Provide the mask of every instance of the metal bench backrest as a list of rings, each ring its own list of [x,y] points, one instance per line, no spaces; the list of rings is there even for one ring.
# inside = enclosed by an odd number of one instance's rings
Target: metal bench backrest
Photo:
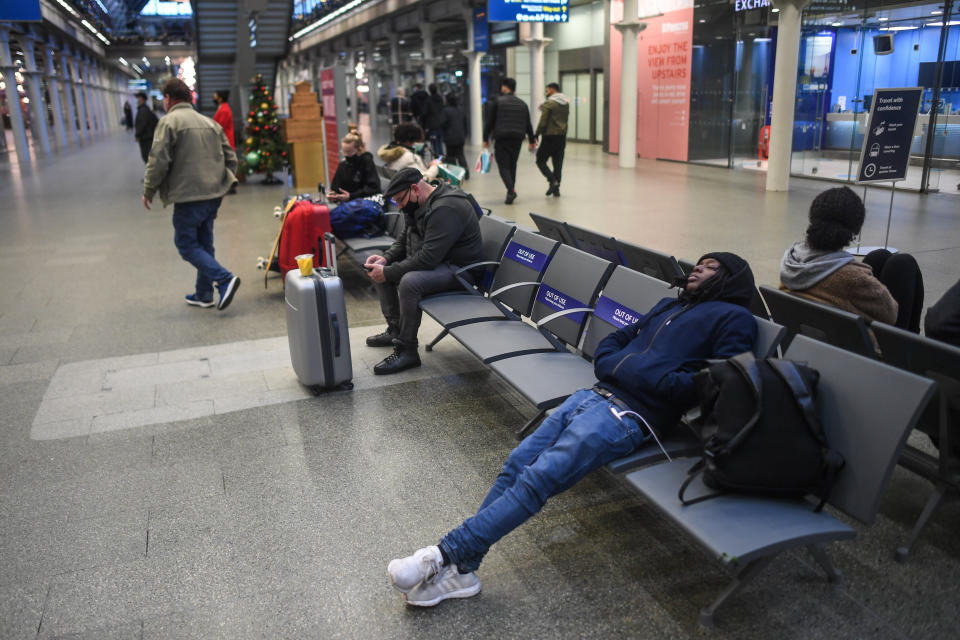
[[[567,223],[567,229],[574,242],[574,246],[586,252],[609,261],[616,265],[622,265],[623,261],[618,250],[617,242],[613,237],[604,235],[582,227]]]
[[[923,408],[933,393],[934,381],[805,336],[797,336],[785,353],[786,358],[804,362],[819,371],[817,406],[829,445],[843,455],[846,464],[839,472],[828,501],[833,506],[866,524],[872,523],[879,508],[882,495],[908,435],[916,424]]]
[[[776,357],[778,348],[786,334],[786,328],[772,321],[755,316],[757,326],[758,330],[753,349],[754,356],[759,358]]]
[[[773,320],[785,326],[787,330],[784,346],[788,346],[795,336],[799,334],[826,342],[840,348],[872,358],[876,358],[876,353],[863,318],[858,315],[826,305],[811,301],[764,285],[760,289],[769,309]]]
[[[399,236],[398,230],[401,233],[405,224],[403,219],[405,215],[401,212],[385,212],[384,216],[385,222],[385,233],[395,238]]]
[[[569,232],[566,222],[556,220],[536,213],[530,212],[529,214],[537,228],[539,234],[565,244],[576,247],[577,246]]]
[[[550,262],[560,243],[527,230],[518,227],[506,247],[490,288],[494,292],[504,287],[523,282],[540,282]],[[529,316],[538,287],[534,286],[523,286],[508,290],[497,296],[498,300],[522,315]]]
[[[946,392],[947,397],[955,395],[960,384],[960,348],[882,323],[877,322],[871,327],[878,342],[882,360],[888,364],[932,379],[937,382],[937,402],[931,402],[921,419],[921,424],[936,428],[941,426],[940,402],[939,395]],[[951,443],[956,444],[960,439],[960,424],[953,424],[951,428]],[[941,456],[947,452],[940,443]]]
[[[516,225],[485,215],[480,218],[478,223],[481,230],[483,259],[486,262],[499,262],[502,258],[505,251],[516,229]],[[472,274],[480,291],[488,291],[492,282],[496,267],[489,266],[483,269],[478,268],[474,270]]]
[[[634,270],[655,278],[659,279],[672,285],[676,279],[685,275],[678,262],[674,257],[622,240],[617,239],[617,244],[625,265]]]
[[[601,289],[608,279],[614,267],[610,262],[570,246],[560,244],[546,271],[534,302],[530,317],[535,322],[565,309],[584,308],[593,308]],[[542,326],[567,344],[577,345],[590,312],[583,312],[562,316]]]
[[[592,360],[597,346],[610,333],[635,322],[663,298],[674,295],[667,284],[662,281],[621,266],[617,266],[604,287],[596,305],[596,313],[589,318],[581,350],[584,356]]]

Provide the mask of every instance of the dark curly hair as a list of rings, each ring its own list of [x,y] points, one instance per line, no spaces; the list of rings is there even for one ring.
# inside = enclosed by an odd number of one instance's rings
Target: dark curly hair
[[[865,207],[859,196],[847,186],[829,189],[819,194],[811,204],[809,212],[810,223],[806,232],[807,244],[813,249],[823,251],[837,251],[846,247],[860,231],[865,218]]]
[[[412,123],[401,123],[396,126],[394,130],[394,140],[398,143],[407,143],[423,141],[425,137],[423,129],[418,124]]]

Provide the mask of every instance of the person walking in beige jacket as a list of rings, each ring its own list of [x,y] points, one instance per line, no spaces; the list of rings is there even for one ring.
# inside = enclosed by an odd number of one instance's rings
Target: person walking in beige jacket
[[[182,258],[198,269],[194,292],[186,295],[186,303],[195,307],[225,309],[231,302],[241,281],[214,258],[213,227],[222,198],[236,183],[237,158],[221,126],[192,108],[192,95],[187,85],[181,80],[171,77],[162,88],[166,114],[157,125],[145,172],[142,204],[148,211],[155,195],[159,195],[164,206],[173,202],[174,242]],[[218,288],[219,301],[213,302],[213,284]]]

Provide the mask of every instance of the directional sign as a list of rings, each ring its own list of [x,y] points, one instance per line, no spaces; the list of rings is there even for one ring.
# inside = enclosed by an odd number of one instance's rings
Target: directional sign
[[[569,0],[488,0],[489,21],[494,22],[556,22],[567,23],[569,18],[568,9]]]
[[[899,88],[878,89],[874,92],[868,126],[862,147],[858,172],[857,183],[890,182],[904,180],[909,166],[909,160],[916,122],[923,92],[923,87]]]

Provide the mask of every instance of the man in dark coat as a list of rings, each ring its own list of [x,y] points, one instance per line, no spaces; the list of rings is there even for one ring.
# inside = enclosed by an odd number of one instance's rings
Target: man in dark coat
[[[408,605],[433,606],[446,599],[470,597],[480,592],[482,586],[474,572],[491,546],[540,510],[548,498],[568,489],[589,472],[630,453],[652,439],[652,432],[664,433],[675,427],[683,411],[695,404],[694,376],[710,359],[727,358],[751,350],[758,326],[747,306],[754,292],[754,278],[747,262],[731,253],[713,253],[703,256],[686,281],[679,298],[665,298],[639,320],[605,337],[595,352],[595,373],[599,382],[593,388],[577,391],[545,420],[535,432],[514,449],[477,513],[442,538],[438,545],[426,547],[408,557],[391,561],[387,570],[394,587],[404,593]]]
[[[424,120],[428,111],[429,95],[424,89],[422,84],[418,83],[414,85],[414,90],[410,97],[410,106],[413,118],[425,129]]]
[[[135,129],[135,138],[138,143],[140,149],[142,160],[146,163],[148,159],[150,150],[153,142],[154,134],[158,121],[157,117],[147,104],[147,97],[145,93],[139,91],[136,95],[138,105],[134,129]]]
[[[518,160],[524,136],[528,136],[530,152],[536,148],[536,138],[531,124],[529,110],[526,104],[514,95],[517,82],[512,78],[504,78],[501,87],[501,96],[494,102],[488,103],[487,118],[483,132],[484,149],[489,148],[489,140],[492,136],[495,142],[494,155],[500,175],[506,189],[505,204],[512,204],[516,198],[515,183]]]
[[[461,288],[455,275],[458,268],[483,260],[482,241],[476,212],[470,199],[465,193],[448,185],[432,187],[415,168],[404,168],[393,177],[384,192],[385,197],[393,198],[404,213],[406,224],[404,232],[383,255],[373,255],[366,260],[365,267],[377,287],[382,311],[388,324],[385,332],[367,338],[366,344],[373,347],[394,346],[394,352],[374,367],[374,374],[388,374],[419,366],[417,334],[422,317],[418,302],[426,295]]]
[[[453,93],[448,93],[445,99],[446,103],[443,110],[444,122],[444,130],[443,137],[447,152],[446,161],[459,165],[467,170],[464,176],[464,180],[469,180],[470,172],[464,153],[464,148],[468,125],[466,116],[456,97]]]

